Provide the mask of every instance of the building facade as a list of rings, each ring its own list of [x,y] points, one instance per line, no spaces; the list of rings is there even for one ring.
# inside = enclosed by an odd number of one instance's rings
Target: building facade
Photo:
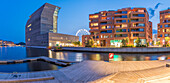
[[[79,41],[79,37],[77,36],[70,35],[57,33],[48,33],[48,36],[49,40],[48,38],[49,42],[49,46],[73,46],[75,45],[71,42],[75,42]]]
[[[57,27],[58,29],[57,25],[58,13],[60,9],[60,7],[47,3],[46,3],[42,6],[32,14],[28,20],[26,25],[25,28],[25,37],[26,45],[29,46],[47,46],[52,45],[54,44],[50,44],[52,40],[50,40],[51,33],[52,34],[56,34],[55,36],[57,37]],[[73,39],[78,37],[74,36],[75,37],[71,40],[70,38],[70,41],[75,41],[77,40]],[[70,37],[70,35],[67,36]],[[58,42],[57,40],[56,42]],[[66,40],[65,42],[67,42]]]
[[[136,40],[138,37],[140,38],[142,42],[140,43],[145,44],[148,42],[152,41],[152,22],[149,22],[149,15],[146,9],[147,8],[121,8],[123,9],[119,9],[116,11],[102,11],[94,14],[90,14],[89,17],[90,23],[89,21],[89,26],[91,35],[86,35],[82,36],[82,43],[84,47],[86,43],[89,39],[93,40],[95,45],[100,46],[114,46],[119,47],[121,44],[122,39],[127,38],[128,38],[129,42],[128,44],[130,44],[134,45]]]
[[[169,8],[166,10],[160,11],[160,23],[158,25],[158,36],[157,34],[158,38],[158,41],[160,41],[160,44],[163,45],[164,45],[166,40],[165,39],[166,37],[170,37],[170,28],[169,30],[170,26],[170,8]],[[169,41],[169,43],[170,43],[170,42]]]

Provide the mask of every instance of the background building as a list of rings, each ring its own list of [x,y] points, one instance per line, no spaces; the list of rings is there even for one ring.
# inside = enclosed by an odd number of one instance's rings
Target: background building
[[[94,14],[90,14],[89,17],[90,23],[89,21],[89,26],[91,35],[86,35],[82,36],[82,43],[84,47],[85,45],[85,43],[89,40],[93,40],[96,46],[114,46],[119,47],[121,44],[122,39],[127,38],[129,39],[129,44],[133,45],[136,44],[135,42],[138,37],[140,38],[142,42],[140,43],[145,44],[148,42],[152,41],[152,22],[149,22],[149,15],[146,9],[147,8],[121,8],[123,9],[119,9],[116,11],[111,11],[113,10],[107,11],[102,11]]]
[[[165,43],[165,37],[170,37],[170,28],[169,30],[170,26],[170,8],[169,8],[166,10],[160,11],[160,23],[158,25],[158,40],[159,40],[161,45],[164,45]]]
[[[3,45],[3,40],[0,40],[0,46]]]
[[[14,42],[10,41],[3,41],[2,45],[10,46],[14,46],[15,45]]]
[[[54,45],[52,46],[60,45],[59,43],[58,45],[58,41],[55,41],[52,39],[58,39],[56,38],[61,37],[61,34],[58,34],[57,31],[57,25],[58,13],[60,9],[61,8],[54,5],[47,3],[46,3],[42,6],[32,14],[27,22],[25,29],[26,43],[27,46],[45,46]],[[63,34],[64,37],[68,36],[66,37],[69,39],[61,39],[62,42],[65,43],[65,42],[68,43],[68,41],[77,41],[80,39],[76,36],[72,36]],[[61,45],[65,45],[66,44],[63,44]],[[55,44],[53,43],[55,42]],[[52,34],[54,35],[51,35]],[[53,44],[50,44],[51,43]]]
[[[157,40],[158,42],[157,35],[158,34],[153,34],[153,39],[155,46],[156,44]]]

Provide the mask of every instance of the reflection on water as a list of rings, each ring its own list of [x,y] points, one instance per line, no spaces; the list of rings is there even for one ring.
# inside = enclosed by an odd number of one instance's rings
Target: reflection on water
[[[94,53],[80,52],[74,52],[64,51],[58,52],[54,52],[50,50],[49,51],[49,57],[52,58],[63,60],[79,61],[88,60],[101,60],[108,61],[108,58],[110,58],[106,55],[109,53],[104,54],[106,53],[100,54],[102,53]]]
[[[97,53],[81,52],[72,52],[66,51],[58,52],[54,52],[50,50],[49,51],[49,57],[52,58],[64,60],[78,61],[89,60],[97,60],[110,61],[108,60],[117,61],[142,61],[157,60],[165,60],[170,59],[170,53],[152,54],[119,54],[115,53],[113,57],[113,59],[109,59],[109,53]]]
[[[151,54],[120,54],[114,53],[113,59],[109,59],[109,53],[99,53],[81,52],[75,52],[65,51],[55,52],[45,49],[34,48],[16,47],[0,47],[0,60],[8,60],[23,59],[29,57],[33,57],[44,56],[57,59],[64,60],[76,61],[91,60],[97,60],[110,61],[108,60],[117,61],[141,61],[158,60],[163,60],[170,59],[170,53]],[[49,70],[58,69],[62,68],[62,67],[54,65],[44,62],[31,62],[31,63],[13,64],[4,65],[0,65],[0,72],[23,72],[36,71]]]

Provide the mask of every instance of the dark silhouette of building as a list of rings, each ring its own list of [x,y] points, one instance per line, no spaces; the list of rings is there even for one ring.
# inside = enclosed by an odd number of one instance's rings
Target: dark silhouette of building
[[[60,9],[60,7],[47,3],[46,3],[42,6],[32,14],[27,22],[25,29],[25,35],[26,39],[25,37],[26,45],[29,46],[54,46],[59,45],[57,46],[64,45],[62,46],[68,45],[72,45],[71,43],[75,41],[78,41],[79,37],[70,35],[62,34],[57,33],[57,27],[58,29],[57,25],[58,13]]]

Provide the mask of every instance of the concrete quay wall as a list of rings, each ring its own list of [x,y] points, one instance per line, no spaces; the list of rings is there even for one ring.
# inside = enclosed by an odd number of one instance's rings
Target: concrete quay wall
[[[170,52],[170,48],[168,47],[153,48],[148,47],[150,48],[145,47],[135,48],[98,48],[84,47],[63,47],[62,49],[66,51],[73,51],[88,52],[106,52],[111,53],[109,52],[120,53],[169,53]]]

